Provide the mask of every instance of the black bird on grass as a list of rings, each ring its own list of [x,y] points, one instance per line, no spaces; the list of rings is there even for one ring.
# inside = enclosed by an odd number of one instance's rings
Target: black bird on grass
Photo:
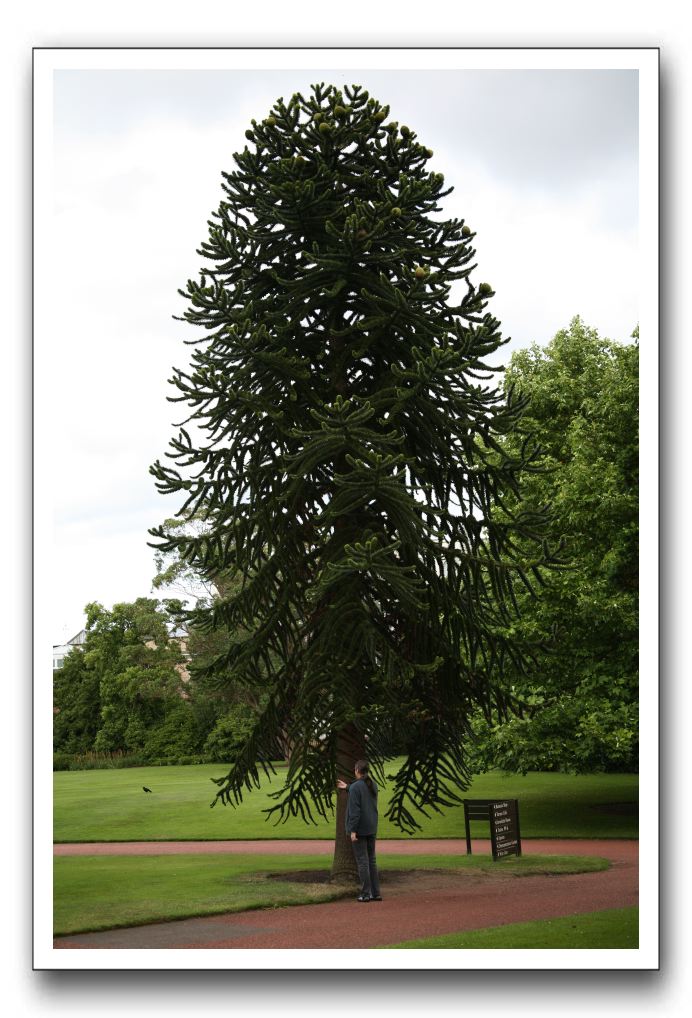
[[[144,792],[147,793],[151,793],[152,791],[151,789],[145,786],[142,786]]]

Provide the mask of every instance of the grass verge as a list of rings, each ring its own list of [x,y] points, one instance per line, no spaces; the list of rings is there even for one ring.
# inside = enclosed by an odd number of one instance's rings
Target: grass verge
[[[291,882],[291,871],[323,870],[328,862],[325,856],[229,854],[191,855],[160,856],[102,856],[58,857],[54,859],[54,935],[92,931],[207,915],[327,901],[353,894],[353,890],[318,882],[317,871],[315,883]],[[417,868],[465,870],[496,875],[500,872],[513,876],[589,872],[608,868],[608,861],[596,858],[551,856],[514,858],[494,865],[489,857],[427,855],[423,856],[388,856],[382,867],[384,884],[388,870]],[[266,873],[285,873],[286,880],[267,879]]]
[[[273,804],[267,795],[281,786],[284,770],[264,781],[261,788],[246,795],[240,806],[208,808],[217,789],[210,779],[225,774],[225,765],[194,765],[54,773],[54,840],[60,842],[167,840],[202,840],[299,838],[304,840],[334,837],[334,820],[321,821],[313,827],[294,817],[279,826],[267,822],[262,810]],[[522,837],[636,838],[638,781],[636,775],[570,775],[535,772],[524,776],[494,772],[476,777],[466,795],[470,798],[519,798]],[[414,836],[429,838],[456,838],[464,836],[463,808],[455,807],[419,820],[423,828]],[[403,834],[384,818],[389,798],[389,784],[380,792],[380,838],[401,838]],[[473,837],[488,837],[488,824],[472,824]],[[387,767],[389,775],[397,769],[397,760]],[[150,787],[154,794],[144,794],[142,786]]]
[[[385,946],[381,949],[608,949],[638,949],[638,907],[600,911],[565,917],[481,929],[409,941]]]

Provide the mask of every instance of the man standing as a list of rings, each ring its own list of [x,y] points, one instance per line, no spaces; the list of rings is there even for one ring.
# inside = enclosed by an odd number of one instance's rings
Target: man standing
[[[351,839],[362,887],[357,902],[381,901],[376,855],[376,839],[378,819],[377,800],[377,786],[369,775],[369,766],[367,760],[358,760],[354,768],[356,780],[349,785],[340,779],[336,782],[340,789],[348,789],[348,800],[345,825],[347,834]]]

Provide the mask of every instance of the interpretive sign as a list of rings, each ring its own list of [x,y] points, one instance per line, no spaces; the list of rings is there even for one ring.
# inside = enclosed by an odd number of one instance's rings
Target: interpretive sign
[[[521,856],[518,799],[492,800],[478,800],[464,799],[464,806],[467,854],[472,854],[470,820],[489,820],[492,854],[494,862],[509,855]]]
[[[521,847],[518,812],[518,800],[514,799],[503,800],[489,803],[489,813],[492,855],[494,860],[513,855],[521,856]]]

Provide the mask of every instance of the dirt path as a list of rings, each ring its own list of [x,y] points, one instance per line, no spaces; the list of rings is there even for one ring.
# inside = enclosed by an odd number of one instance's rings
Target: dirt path
[[[568,915],[637,904],[638,846],[637,841],[538,840],[523,841],[524,854],[567,854],[604,856],[612,861],[609,871],[566,876],[531,876],[516,878],[493,874],[430,872],[387,884],[384,865],[383,902],[364,905],[348,900],[305,906],[295,906],[192,919],[59,938],[54,941],[55,948],[176,948],[180,949],[277,948],[366,948],[451,932]],[[329,854],[332,842],[190,842],[55,846],[56,854],[169,854],[184,852],[233,852]],[[464,840],[378,841],[378,855],[465,852]],[[474,841],[474,851],[489,852],[489,842]],[[358,945],[353,943],[353,930],[358,929]]]

